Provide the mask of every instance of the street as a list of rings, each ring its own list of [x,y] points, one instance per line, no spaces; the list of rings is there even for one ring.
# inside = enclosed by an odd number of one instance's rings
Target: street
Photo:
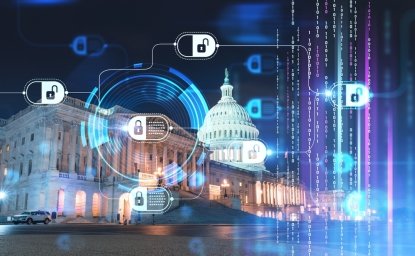
[[[281,223],[276,226],[254,225],[143,225],[108,225],[74,224],[0,225],[0,241],[1,255],[161,255],[307,255],[310,251],[310,255],[340,255],[341,251],[345,255],[367,255],[368,238],[365,232],[367,225],[362,223],[342,223],[336,223],[329,226],[327,242],[325,238],[324,223],[314,224],[309,232],[307,223]],[[386,249],[387,244],[380,230],[384,225],[372,228],[378,232],[372,232],[371,243],[371,249],[373,256]],[[340,230],[343,230],[343,236],[340,236]],[[308,240],[311,233],[310,243]]]

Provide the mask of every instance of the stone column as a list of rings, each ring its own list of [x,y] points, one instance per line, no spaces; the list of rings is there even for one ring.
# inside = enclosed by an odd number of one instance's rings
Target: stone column
[[[88,147],[86,147],[87,160],[85,169],[87,178],[88,180],[92,180],[93,179],[93,175],[92,170],[93,169],[92,162],[93,154],[92,149],[91,149]]]
[[[59,168],[62,169],[63,155],[63,149],[64,131],[64,127],[62,122],[60,122],[57,127],[57,153],[58,153],[56,158],[60,157],[59,158],[59,164],[60,164]],[[59,140],[59,133],[61,134],[61,138]],[[56,160],[57,162],[57,159]]]
[[[51,170],[56,170],[57,161],[58,147],[59,147],[58,142],[58,138],[59,126],[58,124],[54,124],[53,126],[51,142],[49,162],[49,166],[48,169]]]
[[[235,145],[232,149],[233,154],[232,155],[232,161],[234,162],[238,162],[238,158],[237,156],[238,152],[237,154],[238,150],[237,152],[237,146]]]
[[[163,169],[166,168],[167,164],[168,166],[168,147],[164,145],[163,148],[163,161],[162,165]]]
[[[151,171],[152,173],[158,170],[158,158],[157,149],[157,145],[154,143],[152,146],[152,169]]]
[[[135,175],[137,170],[133,170],[134,165],[133,152],[133,143],[134,143],[129,137],[127,140],[127,150],[125,162],[126,169],[126,173],[130,175]]]
[[[191,186],[194,191],[196,190],[196,172],[197,168],[196,163],[196,159],[195,152],[192,156],[191,161],[192,161],[191,166],[192,166],[191,169]]]
[[[70,130],[70,144],[67,146],[70,148],[69,155],[69,162],[68,167],[69,173],[75,173],[75,163],[76,145],[76,135],[77,137],[76,125],[71,125]]]
[[[146,171],[147,155],[146,148],[144,143],[139,143],[139,151],[140,151],[138,155],[139,157],[139,167],[140,171],[145,173],[147,170]]]
[[[171,174],[170,172],[171,177],[170,178],[172,179],[173,183],[172,185],[177,185],[178,174],[176,173],[178,172],[177,168],[173,170]],[[178,159],[178,150],[176,149],[174,149],[173,154],[173,160],[174,164],[176,164],[177,167]]]
[[[181,165],[183,172],[183,180],[182,184],[184,189],[187,191],[189,190],[188,183],[188,168],[189,162],[186,162],[187,156],[187,154],[185,150],[182,155],[182,167]]]
[[[207,155],[204,162],[204,194],[207,199],[210,193],[209,181],[210,177],[210,165],[209,156],[207,153]]]

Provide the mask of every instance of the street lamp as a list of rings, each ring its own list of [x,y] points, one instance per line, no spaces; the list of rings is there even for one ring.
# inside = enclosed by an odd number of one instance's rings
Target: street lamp
[[[224,189],[224,198],[227,198],[227,193],[226,188],[230,186],[228,182],[227,183],[227,179],[224,179],[222,185],[221,183],[221,187],[225,188]]]

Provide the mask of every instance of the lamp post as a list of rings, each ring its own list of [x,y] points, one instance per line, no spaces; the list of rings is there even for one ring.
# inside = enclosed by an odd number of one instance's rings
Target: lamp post
[[[227,193],[226,188],[230,186],[228,182],[227,183],[227,179],[224,179],[222,185],[221,183],[221,187],[225,188],[224,189],[224,198],[227,198]]]

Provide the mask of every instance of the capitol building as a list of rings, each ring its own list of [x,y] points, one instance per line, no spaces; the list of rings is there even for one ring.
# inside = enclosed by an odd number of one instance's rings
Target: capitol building
[[[85,102],[78,99],[68,97],[65,102],[53,107],[38,107],[30,106],[6,120],[0,118],[0,188],[8,193],[7,199],[0,201],[0,215],[10,215],[29,210],[44,209],[57,214],[58,219],[65,220],[80,218],[113,222],[132,218],[132,208],[129,201],[129,189],[139,185],[136,180],[142,177],[161,179],[165,169],[173,164],[183,171],[182,179],[163,180],[163,185],[174,191],[187,191],[208,200],[214,200],[228,207],[248,212],[262,217],[281,218],[281,211],[285,213],[287,218],[302,211],[307,202],[305,188],[290,181],[286,176],[275,174],[265,169],[264,162],[246,163],[243,156],[245,141],[258,141],[260,134],[245,109],[236,102],[232,95],[232,88],[227,71],[221,88],[222,96],[216,105],[211,108],[197,134],[188,131],[175,124],[167,140],[157,143],[134,143],[125,132],[113,132],[109,135],[127,142],[116,154],[100,155],[97,149],[83,143],[80,128],[82,122],[88,122],[88,117],[95,113],[96,107],[85,108]],[[117,105],[107,111],[107,120],[120,120],[121,115],[132,112]],[[177,201],[170,210],[179,207]],[[109,167],[108,163],[119,172],[115,172]]]

